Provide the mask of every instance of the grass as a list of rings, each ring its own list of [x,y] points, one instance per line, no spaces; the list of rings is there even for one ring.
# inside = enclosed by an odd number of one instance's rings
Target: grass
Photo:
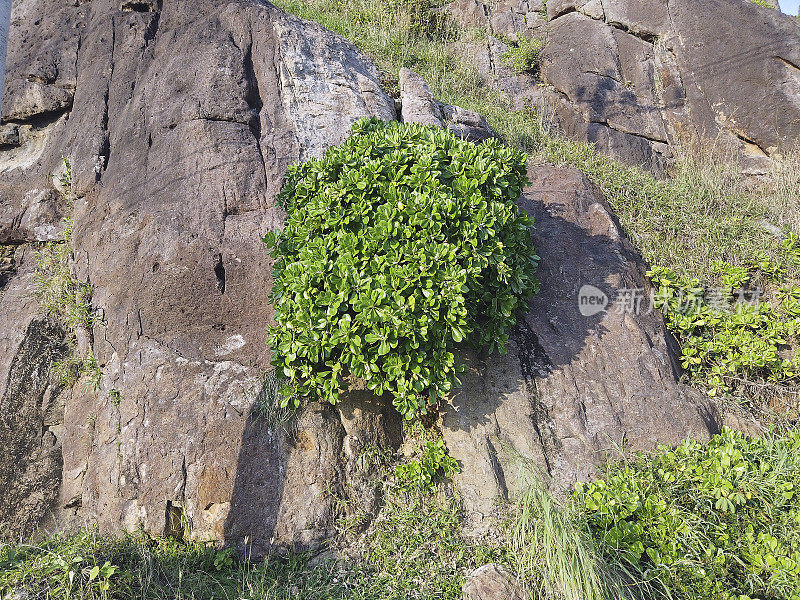
[[[12,543],[0,546],[0,598],[16,590],[25,590],[31,598],[49,598],[172,600],[194,599],[310,600],[333,599],[364,600],[459,599],[466,574],[481,565],[504,559],[504,550],[499,546],[468,538],[462,533],[460,505],[455,498],[434,494],[410,494],[389,486],[386,491],[386,506],[371,530],[349,549],[352,559],[315,561],[308,555],[275,556],[265,562],[241,560],[230,550],[217,550],[213,544],[164,538],[153,539],[141,533],[113,539],[88,530],[72,536],[60,535],[36,544]]]
[[[112,539],[88,530],[71,536],[60,535],[36,544],[0,543],[0,596],[22,589],[32,598],[77,598],[88,600],[223,599],[460,600],[466,575],[481,565],[498,562],[519,576],[530,598],[557,600],[643,600],[697,598],[735,600],[723,593],[736,589],[755,598],[796,600],[790,593],[800,576],[798,501],[798,432],[749,439],[727,430],[706,446],[693,441],[607,467],[604,479],[583,487],[563,505],[554,499],[533,475],[516,501],[503,507],[505,516],[489,534],[476,538],[464,532],[461,504],[444,483],[428,494],[404,490],[390,475],[390,465],[382,461],[384,508],[363,534],[348,535],[348,523],[341,523],[342,536],[332,548],[341,552],[335,560],[294,554],[274,556],[263,562],[237,557],[232,550],[219,550],[211,543],[166,537],[154,539],[140,533]],[[716,579],[725,580],[729,589],[721,589]]]
[[[676,600],[745,600],[752,598],[775,600],[800,600],[800,497],[796,494],[800,483],[800,432],[793,430],[781,436],[771,433],[753,439],[727,429],[706,444],[688,441],[675,448],[663,447],[648,455],[641,455],[631,461],[609,467],[603,479],[579,487],[576,493],[577,504],[589,525],[601,555],[608,560],[639,570],[664,586]]]

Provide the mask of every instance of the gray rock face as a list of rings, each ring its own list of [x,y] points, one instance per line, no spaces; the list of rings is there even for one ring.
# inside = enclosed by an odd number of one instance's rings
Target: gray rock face
[[[1,502],[0,511],[16,532],[27,533],[43,523],[42,513],[49,510],[60,523],[98,522],[102,532],[142,526],[153,534],[168,531],[174,515],[185,515],[197,537],[235,542],[248,536],[256,552],[273,545],[314,546],[331,533],[337,509],[332,496],[357,478],[353,465],[363,444],[396,444],[396,415],[356,400],[337,409],[312,407],[298,417],[293,435],[287,435],[254,412],[260,373],[270,361],[266,345],[271,267],[259,238],[284,219],[274,200],[286,166],[342,141],[357,118],[395,119],[394,101],[380,89],[376,68],[343,39],[259,1],[234,2],[68,3],[52,0],[22,0],[14,3],[2,120],[19,126],[19,146],[0,151],[0,243],[15,245],[24,259],[5,284],[0,316],[3,345],[0,352],[1,439],[17,461],[0,467],[3,488],[15,491]],[[64,154],[72,163],[76,192],[74,236],[75,276],[91,284],[97,319],[87,342],[104,370],[97,396],[79,383],[73,390],[59,391],[47,376],[49,364],[63,350],[63,337],[38,315],[32,294],[32,242],[57,238],[64,207],[50,177]]]
[[[594,476],[597,466],[620,451],[651,449],[659,443],[674,443],[688,436],[703,440],[719,428],[718,417],[697,392],[676,383],[676,375],[662,314],[649,310],[649,288],[644,264],[622,232],[601,195],[577,170],[552,167],[532,167],[528,173],[532,183],[523,194],[520,205],[536,219],[535,247],[541,258],[539,273],[541,292],[531,302],[529,314],[519,323],[507,355],[469,356],[462,388],[454,394],[442,421],[443,434],[451,455],[461,463],[462,473],[455,478],[473,522],[479,526],[495,507],[498,498],[509,498],[522,489],[531,470],[559,489]],[[580,298],[589,296],[584,286],[595,286],[609,304],[592,315],[587,302],[581,311]]]
[[[0,97],[2,97],[4,77],[5,77],[5,61],[6,49],[11,9],[11,0],[2,0],[0,3]]]
[[[7,531],[23,531],[33,524],[51,526],[58,499],[62,465],[60,437],[64,403],[63,389],[50,374],[54,362],[65,357],[68,351],[64,330],[41,316],[34,296],[34,258],[32,248],[22,246],[5,259],[0,277],[0,404],[0,478],[3,492],[0,496],[0,529]]]
[[[535,105],[547,114],[554,113],[559,126],[574,138],[593,142],[600,150],[630,164],[642,165],[659,173],[679,154],[702,145],[720,144],[740,150],[744,167],[756,171],[765,167],[769,158],[800,137],[800,31],[795,20],[781,12],[743,0],[552,0],[546,3],[548,23],[541,23],[540,8],[514,3],[521,18],[505,20],[500,27],[491,17],[499,9],[492,3],[475,0],[457,0],[450,5],[450,14],[465,25],[486,27],[490,34],[486,47],[475,46],[465,50],[477,56],[475,65],[499,87],[522,105]],[[541,81],[513,76],[499,66],[503,48],[497,37],[534,35],[548,41],[540,59]]]

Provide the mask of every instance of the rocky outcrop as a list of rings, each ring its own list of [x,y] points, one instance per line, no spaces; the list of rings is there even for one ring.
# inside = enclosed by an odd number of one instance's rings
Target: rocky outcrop
[[[64,389],[51,375],[53,364],[66,356],[69,351],[64,330],[41,315],[34,293],[34,253],[30,247],[20,246],[7,257],[0,277],[0,391],[0,482],[3,492],[0,496],[0,529],[7,532],[28,531],[35,526],[52,527],[59,494],[62,469],[61,441],[63,434]]]
[[[593,478],[599,464],[624,452],[650,449],[659,443],[673,443],[687,436],[704,439],[719,429],[718,417],[697,392],[679,384],[662,315],[653,309],[645,265],[620,228],[598,190],[577,170],[544,166],[529,169],[531,184],[521,197],[521,206],[536,219],[535,247],[541,258],[539,273],[541,291],[531,303],[529,314],[519,322],[507,355],[467,356],[467,372],[460,376],[464,385],[454,394],[442,421],[443,435],[452,456],[460,462],[463,472],[454,479],[475,526],[486,524],[485,518],[493,513],[499,499],[510,499],[526,485],[530,476],[541,477],[557,491],[575,481]]]
[[[450,5],[450,14],[465,25],[485,27],[491,32],[485,47],[472,45],[468,50],[478,56],[473,62],[501,89],[510,94],[518,105],[533,105],[546,114],[553,114],[559,126],[572,137],[593,142],[602,151],[624,161],[661,171],[681,152],[697,148],[697,144],[722,144],[739,150],[745,168],[756,171],[765,168],[769,158],[780,154],[780,147],[794,142],[800,134],[800,31],[792,17],[745,0],[551,0],[546,3],[547,25],[541,23],[541,7],[528,2],[482,3],[475,0],[457,0]],[[502,38],[537,36],[548,41],[539,61],[540,78],[512,77],[499,60],[506,48]],[[507,13],[508,3],[515,18],[498,20],[497,15]]]
[[[376,68],[350,44],[316,25],[294,18],[259,0],[173,0],[65,2],[54,0],[19,0],[14,3],[3,106],[4,146],[0,150],[0,294],[0,442],[8,455],[0,461],[0,518],[8,535],[27,534],[42,526],[69,527],[95,522],[106,533],[141,527],[152,534],[191,535],[240,545],[248,538],[253,556],[283,547],[319,548],[334,532],[337,517],[350,509],[369,516],[381,500],[363,454],[395,450],[400,442],[400,420],[390,405],[356,389],[337,407],[310,404],[292,417],[275,407],[275,383],[262,377],[270,359],[265,328],[270,319],[271,264],[259,238],[285,218],[275,201],[286,167],[343,140],[354,121],[362,117],[397,118],[394,100],[381,89]],[[713,420],[688,392],[675,383],[663,322],[656,314],[579,313],[575,291],[583,282],[610,291],[645,285],[642,262],[624,238],[597,192],[573,171],[538,168],[521,204],[541,223],[536,243],[542,257],[543,292],[533,303],[506,357],[470,357],[465,385],[442,416],[445,439],[464,470],[458,483],[473,515],[484,516],[494,500],[514,490],[514,461],[519,456],[537,463],[561,484],[589,476],[611,442],[635,449],[692,435],[706,437]],[[73,276],[91,285],[92,327],[78,338],[37,307],[34,250],[44,242],[72,245]],[[436,102],[421,79],[402,73],[402,119],[431,119],[474,140],[490,134],[480,116]],[[67,388],[53,375],[53,363],[72,353],[92,351],[102,372],[95,390],[85,380]],[[67,202],[57,176],[64,155],[72,165],[74,208]],[[70,239],[63,240],[65,211],[75,223]]]
[[[269,362],[265,328],[271,313],[269,301],[271,266],[259,237],[282,222],[283,214],[273,201],[287,164],[319,154],[345,137],[353,121],[365,117],[395,118],[394,101],[379,87],[377,69],[345,40],[261,2],[118,2],[65,3],[48,0],[21,0],[14,4],[2,120],[19,131],[18,145],[0,151],[0,243],[15,245],[19,267],[4,285],[1,318],[0,439],[11,454],[0,470],[4,492],[3,519],[14,526],[7,532],[29,532],[42,524],[45,511],[61,523],[97,522],[102,532],[142,527],[154,533],[170,532],[177,517],[186,518],[197,537],[233,541],[248,537],[256,550],[275,545],[315,546],[331,532],[338,505],[333,498],[356,480],[354,467],[363,444],[397,444],[397,416],[358,400],[334,408],[311,407],[298,417],[291,436],[258,413],[259,376]],[[62,391],[48,374],[49,363],[65,351],[63,335],[38,313],[33,295],[33,243],[58,239],[65,206],[51,179],[64,155],[71,161],[75,185],[74,274],[91,285],[96,320],[88,342],[103,371],[97,394],[82,383]]]
[[[7,40],[10,17],[11,2],[7,1],[0,4],[0,97],[2,96],[3,88],[3,83],[5,72],[5,60]]]

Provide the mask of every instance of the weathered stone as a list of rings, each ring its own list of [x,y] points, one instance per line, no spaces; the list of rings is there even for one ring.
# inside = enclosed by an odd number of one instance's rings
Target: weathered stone
[[[664,155],[669,155],[667,134],[657,93],[653,46],[636,37],[577,12],[570,12],[552,23],[551,38],[541,56],[542,76],[558,93],[556,108],[560,123],[568,134],[594,142],[601,149],[626,162],[659,170],[663,169]]]
[[[431,92],[427,84],[420,75],[407,68],[402,68],[399,73],[399,83],[403,122],[440,127],[444,126],[440,106]]]
[[[248,536],[255,555],[272,547],[316,548],[331,533],[339,510],[336,499],[356,478],[344,445],[373,438],[387,444],[397,415],[378,406],[363,408],[364,418],[348,419],[332,408],[310,407],[298,418],[296,438],[271,425],[256,409],[260,373],[269,363],[265,329],[270,317],[271,264],[259,237],[282,222],[283,212],[273,203],[286,167],[342,141],[357,118],[395,119],[394,101],[380,88],[378,70],[347,41],[262,2],[117,2],[68,3],[52,0],[25,0],[14,4],[3,115],[27,131],[19,148],[0,152],[0,242],[17,244],[54,238],[65,209],[51,177],[65,154],[73,164],[75,276],[90,283],[98,319],[87,341],[104,371],[97,396],[80,382],[71,393],[51,393],[45,378],[53,351],[32,351],[61,338],[44,335],[30,290],[31,260],[6,282],[0,314],[4,342],[0,366],[23,374],[0,381],[0,398],[19,415],[0,420],[0,434],[13,450],[0,478],[4,489],[14,490],[2,507],[2,518],[23,533],[44,522],[42,510],[52,511],[62,525],[96,522],[104,533],[141,527],[155,534],[172,532],[184,516],[196,537],[238,543]],[[49,397],[63,403],[63,420],[53,445],[38,416]],[[41,500],[27,500],[31,481],[39,481]]]
[[[532,181],[519,203],[536,221],[535,246],[541,258],[539,273],[541,291],[531,303],[529,314],[519,322],[507,355],[467,356],[467,372],[461,376],[463,385],[453,396],[442,420],[443,435],[451,455],[459,461],[463,470],[455,479],[472,520],[479,526],[493,511],[498,498],[509,498],[522,489],[531,470],[559,489],[593,477],[597,466],[620,451],[649,450],[659,443],[676,443],[688,436],[706,440],[720,426],[715,412],[695,391],[677,383],[675,360],[667,343],[668,335],[661,314],[648,308],[649,289],[645,265],[622,232],[601,195],[577,170],[551,167],[532,167],[528,174]],[[612,303],[585,317],[578,300],[589,285],[601,290]],[[627,290],[638,290],[641,300],[624,305]]]
[[[482,28],[492,35],[513,38],[529,38],[543,33],[546,21],[543,15],[545,11],[543,0],[456,0],[447,5],[448,14],[455,22],[466,28]]]
[[[469,574],[463,587],[464,600],[524,600],[526,596],[519,580],[502,565],[494,564],[489,564],[481,567]]]
[[[20,142],[19,131],[19,127],[15,124],[8,124],[0,126],[0,147],[9,147],[18,146]]]
[[[721,133],[751,149],[769,156],[781,147],[800,139],[800,31],[792,18],[778,11],[762,7],[750,2],[742,2],[738,10],[733,10],[730,3],[723,0],[674,0],[669,3],[672,37],[667,42],[673,49],[685,92],[689,123],[694,129],[696,139],[709,140]],[[731,44],[730,39],[737,39],[737,44]]]
[[[0,416],[0,480],[3,492],[0,496],[0,527],[5,535],[27,534],[52,524],[56,513],[62,464],[61,449],[61,424],[63,420],[62,388],[51,374],[53,363],[63,358],[68,350],[62,329],[39,314],[35,297],[33,249],[21,246],[15,253],[15,275],[0,286]]]
[[[549,23],[542,22],[540,8],[524,2],[481,3],[476,0],[458,0],[448,5],[452,18],[466,26],[481,26],[501,36],[538,36],[548,41],[539,61],[541,81],[505,71],[490,39],[467,50],[474,59],[473,64],[493,85],[513,98],[516,110],[533,104],[546,116],[554,111],[555,123],[571,137],[592,142],[601,151],[627,163],[663,172],[678,155],[716,144],[740,150],[743,170],[762,173],[781,146],[791,145],[800,135],[800,34],[793,18],[749,1],[711,0],[551,0],[545,5]],[[548,88],[536,89],[543,82]]]
[[[402,68],[399,75],[402,116],[403,122],[447,128],[466,140],[477,142],[497,136],[480,114],[458,107],[440,103],[433,96],[428,86],[421,76],[407,68]]]

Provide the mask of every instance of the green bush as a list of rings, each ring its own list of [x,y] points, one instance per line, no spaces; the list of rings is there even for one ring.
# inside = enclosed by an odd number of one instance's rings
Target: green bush
[[[655,269],[649,273],[658,288],[655,298],[657,307],[664,312],[670,329],[682,346],[682,366],[713,396],[728,392],[738,383],[754,381],[781,383],[796,379],[800,370],[800,353],[796,350],[800,328],[800,286],[787,283],[783,266],[764,255],[758,255],[747,267],[735,267],[719,261],[713,267],[721,282],[719,287],[705,287],[695,278],[679,277],[668,268]],[[800,248],[797,235],[791,235],[783,242],[789,262],[800,262]]]
[[[502,55],[502,61],[505,66],[513,70],[515,74],[528,73],[533,73],[537,71],[539,67],[539,55],[543,48],[544,44],[542,40],[535,38],[529,40],[523,37],[513,40],[504,40],[507,44],[509,49]]]
[[[640,456],[637,460],[609,470],[605,479],[576,487],[576,502],[585,513],[599,547],[609,561],[619,561],[660,582],[676,599],[695,600],[800,600],[800,431],[793,431],[784,437],[768,436],[751,439],[727,429],[706,445],[690,440],[674,449],[664,447],[651,457]]]
[[[420,457],[404,464],[398,465],[394,471],[401,487],[408,490],[419,490],[424,492],[431,491],[435,486],[438,477],[450,478],[460,471],[459,463],[450,456],[443,439],[439,438],[434,441],[429,441],[419,448]]]
[[[428,412],[456,381],[457,364],[454,351],[461,341],[503,352],[517,311],[538,288],[534,274],[538,260],[531,242],[532,220],[515,205],[526,182],[526,156],[491,139],[476,147],[445,130],[372,120],[356,123],[351,137],[341,146],[329,149],[324,158],[291,167],[279,199],[289,213],[284,230],[264,237],[275,260],[272,298],[277,325],[268,329],[274,364],[289,380],[286,401],[298,405],[300,397],[317,397],[335,404],[351,376],[363,379],[376,394],[391,393],[395,406],[408,420]]]

